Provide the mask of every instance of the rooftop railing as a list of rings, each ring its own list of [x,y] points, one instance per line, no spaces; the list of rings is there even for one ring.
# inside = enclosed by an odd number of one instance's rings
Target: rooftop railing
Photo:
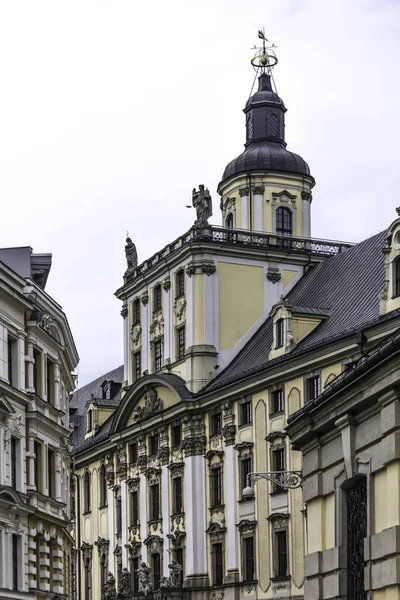
[[[334,256],[348,249],[353,244],[327,240],[304,238],[288,235],[258,232],[253,232],[245,230],[227,228],[212,225],[200,230],[193,227],[187,232],[142,263],[129,274],[129,279],[138,275],[148,270],[167,257],[174,253],[183,246],[200,241],[231,246],[237,246],[253,248],[262,248],[284,253],[307,253],[318,256]]]

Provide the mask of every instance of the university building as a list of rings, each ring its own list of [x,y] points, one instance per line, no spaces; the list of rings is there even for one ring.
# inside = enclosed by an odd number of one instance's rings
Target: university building
[[[399,220],[388,230],[356,245],[312,238],[311,233],[311,201],[315,182],[306,161],[286,148],[284,122],[286,108],[271,82],[272,51],[264,48],[255,61],[259,68],[258,89],[245,104],[246,136],[244,152],[227,165],[218,188],[222,226],[211,225],[212,199],[204,185],[192,193],[197,218],[191,229],[139,265],[135,246],[128,237],[126,248],[128,267],[116,296],[121,300],[124,329],[124,364],[75,392],[71,401],[76,482],[75,499],[77,514],[77,590],[83,600],[111,600],[118,594],[168,596],[199,600],[293,598],[347,598],[360,600],[368,588],[380,600],[389,600],[400,577],[396,552],[399,504],[388,512],[387,505],[399,490],[396,412],[388,412],[377,445],[390,433],[386,455],[367,464],[364,452],[371,452],[380,416],[367,399],[364,404],[366,426],[359,426],[357,411],[348,418],[337,409],[331,415],[320,399],[331,397],[350,373],[361,374],[365,360],[385,346],[398,329],[400,311]],[[357,508],[363,503],[369,535],[392,535],[391,575],[386,579],[385,551],[365,547]],[[370,576],[362,591],[350,585],[370,560]],[[302,489],[286,485],[303,470],[307,476]],[[307,406],[323,423],[314,436]],[[387,406],[398,403],[395,389],[391,388]],[[269,479],[255,479],[254,473],[270,473]],[[251,495],[242,491],[252,483]]]
[[[67,319],[60,306],[45,291],[52,260],[51,254],[34,254],[30,247],[0,249],[0,599],[20,600],[24,598],[51,600],[55,597],[72,598],[72,578],[74,555],[73,529],[71,519],[71,449],[69,423],[69,396],[74,388],[72,372],[77,365],[78,357]]]

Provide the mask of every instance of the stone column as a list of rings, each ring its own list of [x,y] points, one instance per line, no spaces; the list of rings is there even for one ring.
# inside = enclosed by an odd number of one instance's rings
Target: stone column
[[[127,495],[127,489],[126,480],[121,480],[121,504],[122,526],[122,546],[123,550],[122,555],[122,568],[128,567],[127,554],[125,547],[127,543],[127,529],[128,525],[127,520],[127,512],[128,508]]]
[[[27,490],[36,491],[36,485],[34,482],[34,469],[35,459],[34,444],[34,440],[32,437],[28,437],[28,451],[26,452],[27,462],[27,474],[28,478],[27,485]]]
[[[17,335],[18,335],[17,346],[17,385],[18,389],[23,390],[25,389],[25,332],[21,330],[18,330]]]
[[[57,360],[54,363],[54,385],[53,389],[54,393],[54,404],[55,408],[59,410],[61,405],[60,400],[60,364]]]
[[[161,497],[162,505],[161,513],[163,516],[163,534],[165,542],[163,548],[163,575],[167,577],[169,576],[168,564],[170,564],[171,558],[169,552],[168,544],[167,540],[167,536],[170,532],[170,517],[169,494],[169,472],[167,466],[163,464],[162,469],[161,479],[161,483],[162,499]]]
[[[171,295],[171,281],[169,276],[162,281],[163,295],[163,307],[164,329],[164,361],[168,359],[173,360],[173,335],[172,318]]]
[[[237,531],[236,524],[236,501],[237,495],[236,476],[235,453],[233,445],[226,445],[225,452],[225,459],[226,463],[225,467],[226,475],[226,492],[228,501],[226,502],[227,526],[227,567],[228,575],[235,575],[238,571]]]
[[[311,233],[311,222],[310,224],[311,217],[311,213],[310,206],[312,198],[312,193],[303,191],[301,194],[302,200],[302,235],[305,237],[310,237]]]
[[[241,197],[241,223],[236,225],[243,229],[249,229],[249,188],[247,186],[239,189],[239,193]]]
[[[32,393],[36,391],[34,387],[34,364],[33,343],[32,336],[28,333],[28,343],[27,354],[24,361],[28,364],[28,382],[27,391]]]
[[[264,218],[263,220],[264,214],[263,205],[264,185],[257,185],[252,188],[254,196],[254,205],[253,209],[254,213],[253,226],[253,230],[258,231],[264,231]]]
[[[145,555],[145,547],[143,546],[143,542],[147,537],[147,481],[144,473],[140,473],[140,490],[139,497],[140,519],[140,533],[142,544],[142,559],[147,563],[147,558]]]
[[[130,350],[129,346],[130,326],[129,310],[127,306],[128,305],[124,305],[120,313],[123,318],[123,333],[124,355],[124,381],[129,382],[129,377],[131,361]]]
[[[63,501],[62,497],[61,480],[61,466],[62,460],[61,451],[56,449],[55,454],[55,491],[56,499],[59,503]]]
[[[141,354],[142,368],[142,372],[148,370],[150,373],[151,367],[150,353],[149,336],[149,329],[150,325],[149,320],[149,299],[147,291],[142,294],[140,299],[142,304],[142,347]]]
[[[115,575],[114,557],[115,543],[115,538],[114,515],[114,493],[112,488],[108,488],[108,498],[107,496],[108,504],[108,525],[109,547],[109,569],[112,574]]]

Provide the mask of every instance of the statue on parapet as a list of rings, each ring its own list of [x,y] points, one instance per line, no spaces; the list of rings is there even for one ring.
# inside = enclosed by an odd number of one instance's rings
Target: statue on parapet
[[[151,569],[147,566],[145,562],[141,562],[141,564],[138,570],[138,584],[139,592],[143,593],[146,596],[152,589],[152,584],[150,578]]]
[[[172,560],[170,564],[168,566],[170,573],[170,583],[171,587],[179,587],[182,585],[181,578],[181,574],[183,569],[181,565],[176,561]]]
[[[115,579],[112,573],[110,571],[107,576],[107,580],[103,587],[102,600],[115,600],[116,598],[116,590]]]
[[[121,582],[119,588],[119,593],[124,594],[129,594],[131,591],[131,576],[129,571],[127,568],[123,568],[121,574]]]
[[[212,208],[212,199],[208,189],[202,184],[200,184],[198,192],[194,187],[192,194],[192,204],[196,211],[196,215],[195,228],[203,228],[208,226],[208,219],[213,215]]]
[[[136,247],[134,243],[132,241],[130,237],[126,238],[125,252],[127,263],[127,272],[129,272],[136,268],[138,263],[138,259]]]

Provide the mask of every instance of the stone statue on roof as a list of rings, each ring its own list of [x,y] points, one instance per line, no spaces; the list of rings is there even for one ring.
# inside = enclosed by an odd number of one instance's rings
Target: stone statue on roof
[[[140,566],[138,570],[138,584],[139,592],[143,593],[146,596],[152,589],[152,585],[150,580],[150,576],[151,570],[146,564],[146,563],[142,561]]]
[[[116,594],[115,579],[112,573],[110,571],[107,576],[107,580],[103,587],[102,600],[116,600]]]
[[[132,241],[130,237],[126,237],[125,253],[127,261],[127,270],[128,272],[136,268],[138,263],[138,259],[136,247],[134,243]]]
[[[208,226],[208,219],[213,215],[212,208],[212,199],[208,189],[202,184],[200,184],[198,192],[194,187],[192,194],[192,202],[193,206],[196,210],[196,226]]]

